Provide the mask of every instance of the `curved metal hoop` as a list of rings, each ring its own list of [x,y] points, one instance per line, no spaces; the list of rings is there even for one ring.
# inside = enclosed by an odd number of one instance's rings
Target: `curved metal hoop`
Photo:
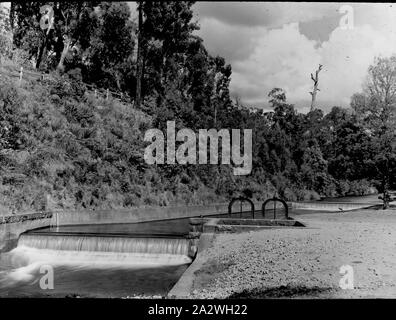
[[[232,207],[233,205],[236,201],[240,201],[241,202],[241,206],[240,217],[242,217],[242,203],[245,201],[249,203],[250,203],[252,215],[254,220],[254,217],[255,209],[253,201],[251,199],[243,197],[239,197],[237,198],[233,198],[230,202],[228,206],[228,213],[231,218],[232,211]]]
[[[277,202],[283,203],[282,204],[285,210],[285,215],[287,220],[289,218],[288,215],[288,206],[286,202],[286,201],[283,200],[275,197],[268,199],[262,204],[262,209],[261,207],[262,213],[263,218],[265,218],[265,208],[267,203],[272,201]],[[274,207],[274,219],[276,219],[276,210]]]

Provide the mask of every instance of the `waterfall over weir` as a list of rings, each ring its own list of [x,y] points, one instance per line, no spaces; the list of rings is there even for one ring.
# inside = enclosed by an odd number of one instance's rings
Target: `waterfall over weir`
[[[157,295],[165,295],[180,277],[194,258],[196,249],[193,240],[188,239],[189,219],[177,219],[145,222],[129,224],[78,225],[41,228],[29,231],[20,235],[17,247],[10,251],[0,255],[0,297],[63,297],[76,294],[86,297],[124,297],[136,294]],[[46,281],[53,276],[54,286],[53,290],[42,290],[41,285],[42,281]]]
[[[24,264],[29,264],[37,262],[47,262],[53,264],[86,264],[98,266],[122,266],[177,265],[190,263],[192,255],[190,241],[185,238],[152,237],[132,236],[126,235],[120,236],[84,234],[48,233],[43,233],[34,232],[21,235],[18,242],[18,247],[13,251],[24,260]]]

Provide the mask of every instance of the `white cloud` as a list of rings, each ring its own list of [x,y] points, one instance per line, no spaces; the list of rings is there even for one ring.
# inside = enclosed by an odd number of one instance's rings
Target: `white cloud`
[[[338,27],[331,35],[329,41],[322,44],[318,51],[322,58],[322,62],[325,67],[321,76],[321,98],[326,101],[332,101],[334,104],[338,102],[348,106],[352,94],[360,90],[369,66],[374,60],[375,56],[389,56],[396,52],[396,44],[388,34],[384,34],[375,30],[369,25],[355,27],[353,30],[342,30]]]
[[[249,104],[261,99],[266,103],[268,92],[274,87],[280,87],[287,91],[287,95],[291,100],[302,99],[308,95],[309,87],[309,74],[314,66],[320,62],[320,57],[315,49],[315,42],[308,39],[299,33],[298,24],[294,24],[284,25],[282,29],[267,30],[263,28],[254,37],[256,46],[249,58],[234,62],[233,67],[234,71],[232,76],[231,89],[234,92],[241,92],[242,101]]]
[[[264,106],[268,100],[267,94],[274,87],[280,87],[286,90],[289,102],[295,103],[300,111],[307,110],[310,103],[310,92],[312,84],[310,73],[315,71],[320,62],[324,66],[319,78],[320,91],[317,98],[318,104],[327,111],[333,105],[348,106],[352,94],[360,90],[369,66],[377,55],[388,56],[396,52],[396,6],[371,4],[363,4],[353,5],[355,26],[353,30],[344,30],[337,28],[331,31],[327,41],[320,43],[309,39],[299,31],[298,23],[285,23],[285,21],[295,21],[299,19],[305,21],[314,20],[325,13],[332,14],[339,9],[340,4],[334,4],[329,13],[329,6],[315,6],[307,7],[295,2],[295,4],[277,4],[279,10],[272,16],[272,20],[267,25],[283,23],[282,27],[269,29],[265,23],[261,25],[240,21],[233,24],[229,11],[216,19],[214,13],[207,17],[201,18],[202,29],[200,33],[211,53],[223,55],[232,64],[233,70],[231,85],[231,92],[241,98],[244,103]],[[260,12],[256,3],[255,12],[251,12],[252,16]],[[245,20],[249,12],[245,10],[243,15]],[[269,8],[263,4],[262,8]],[[269,10],[273,10],[273,5]]]
[[[335,12],[342,5],[335,3],[296,3],[292,2],[288,3],[270,2],[263,3],[259,2],[197,2],[194,7],[199,18],[209,17],[214,18],[223,23],[236,26],[248,26],[252,27],[263,26],[272,28],[276,28],[280,27],[284,24],[308,21],[322,18],[331,11]]]

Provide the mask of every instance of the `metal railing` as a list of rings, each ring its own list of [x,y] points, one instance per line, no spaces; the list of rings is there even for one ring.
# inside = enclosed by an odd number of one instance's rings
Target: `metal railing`
[[[233,198],[230,202],[228,206],[228,214],[230,218],[232,214],[232,207],[235,202],[240,201],[240,218],[242,218],[243,206],[243,202],[247,202],[250,204],[252,216],[254,220],[255,210],[254,203],[250,199],[243,197],[239,197],[237,198]]]
[[[275,197],[268,199],[262,204],[262,215],[265,220],[265,217],[266,205],[271,202],[273,202],[273,208],[274,214],[273,219],[276,219],[277,215],[277,208],[276,203],[279,202],[281,203],[284,209],[284,211],[286,219],[288,219],[288,207],[287,203],[283,200]]]

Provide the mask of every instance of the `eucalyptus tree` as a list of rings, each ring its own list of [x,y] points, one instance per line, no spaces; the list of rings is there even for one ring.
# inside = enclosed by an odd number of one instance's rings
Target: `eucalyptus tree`
[[[395,183],[393,176],[395,171],[396,157],[395,149],[396,135],[395,127],[396,121],[396,55],[387,58],[376,58],[373,65],[369,66],[367,77],[361,93],[356,94],[352,97],[351,106],[354,110],[360,123],[364,126],[366,132],[371,138],[371,149],[373,152],[373,160],[376,170],[376,176],[381,182],[384,195],[388,193],[389,186]],[[388,204],[384,196],[384,208],[388,208]]]

